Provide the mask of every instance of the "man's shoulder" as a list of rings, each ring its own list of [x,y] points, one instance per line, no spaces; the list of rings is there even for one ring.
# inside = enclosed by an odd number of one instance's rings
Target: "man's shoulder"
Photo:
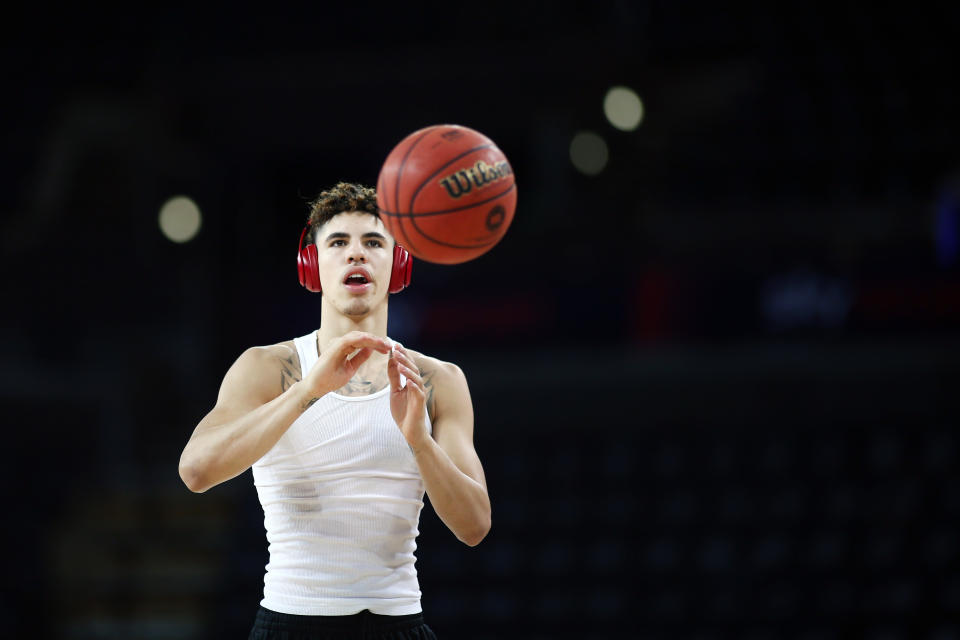
[[[252,358],[265,359],[272,359],[278,357],[287,357],[298,354],[293,339],[272,344],[250,346],[243,354]]]
[[[404,347],[412,358],[417,366],[420,370],[422,376],[427,377],[440,384],[464,377],[463,371],[457,364],[424,354],[418,351]]]
[[[269,391],[272,398],[281,393],[300,380],[302,376],[300,363],[294,341],[290,340],[272,344],[248,347],[238,358],[231,369],[236,376]],[[278,377],[281,384],[276,384]]]
[[[250,346],[240,356],[239,360],[244,362],[249,366],[260,368],[276,369],[294,366],[299,370],[299,357],[293,339],[273,344]]]
[[[405,349],[418,368],[427,393],[427,409],[432,423],[437,424],[438,415],[462,415],[464,408],[470,409],[470,395],[467,380],[462,370],[457,364],[426,355],[411,349]]]

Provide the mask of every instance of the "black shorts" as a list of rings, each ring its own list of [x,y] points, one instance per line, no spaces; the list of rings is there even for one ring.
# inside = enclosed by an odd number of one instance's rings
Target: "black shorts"
[[[308,616],[278,613],[260,606],[248,640],[436,640],[436,635],[425,623],[421,613],[397,616],[372,614],[368,609],[353,615],[337,616]]]

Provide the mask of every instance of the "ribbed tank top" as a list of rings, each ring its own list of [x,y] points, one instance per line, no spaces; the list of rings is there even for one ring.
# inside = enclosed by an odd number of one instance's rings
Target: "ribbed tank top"
[[[270,451],[252,466],[253,478],[263,510],[269,555],[264,582],[262,606],[276,612],[301,615],[350,615],[365,609],[380,615],[403,615],[421,612],[419,583],[414,565],[419,516],[423,505],[424,486],[414,456],[391,414],[389,386],[368,396],[349,397],[329,392],[298,417]],[[294,339],[304,378],[318,359],[315,333]]]

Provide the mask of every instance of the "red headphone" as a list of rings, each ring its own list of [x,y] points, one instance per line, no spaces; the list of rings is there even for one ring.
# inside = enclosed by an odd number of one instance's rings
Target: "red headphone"
[[[308,224],[301,233],[298,249],[297,265],[300,284],[312,292],[322,292],[319,276],[317,247],[313,244],[303,245],[304,238],[310,229]],[[412,260],[408,250],[395,243],[390,283],[388,290],[391,294],[400,292],[410,284],[412,268]]]

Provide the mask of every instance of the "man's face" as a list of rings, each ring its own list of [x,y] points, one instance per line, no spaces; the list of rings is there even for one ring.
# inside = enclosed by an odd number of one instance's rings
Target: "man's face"
[[[388,295],[392,267],[394,242],[379,219],[369,213],[359,212],[349,212],[336,215],[317,230],[315,239],[318,255],[319,274],[324,298],[344,315],[355,317],[368,314],[374,306],[384,301]]]

